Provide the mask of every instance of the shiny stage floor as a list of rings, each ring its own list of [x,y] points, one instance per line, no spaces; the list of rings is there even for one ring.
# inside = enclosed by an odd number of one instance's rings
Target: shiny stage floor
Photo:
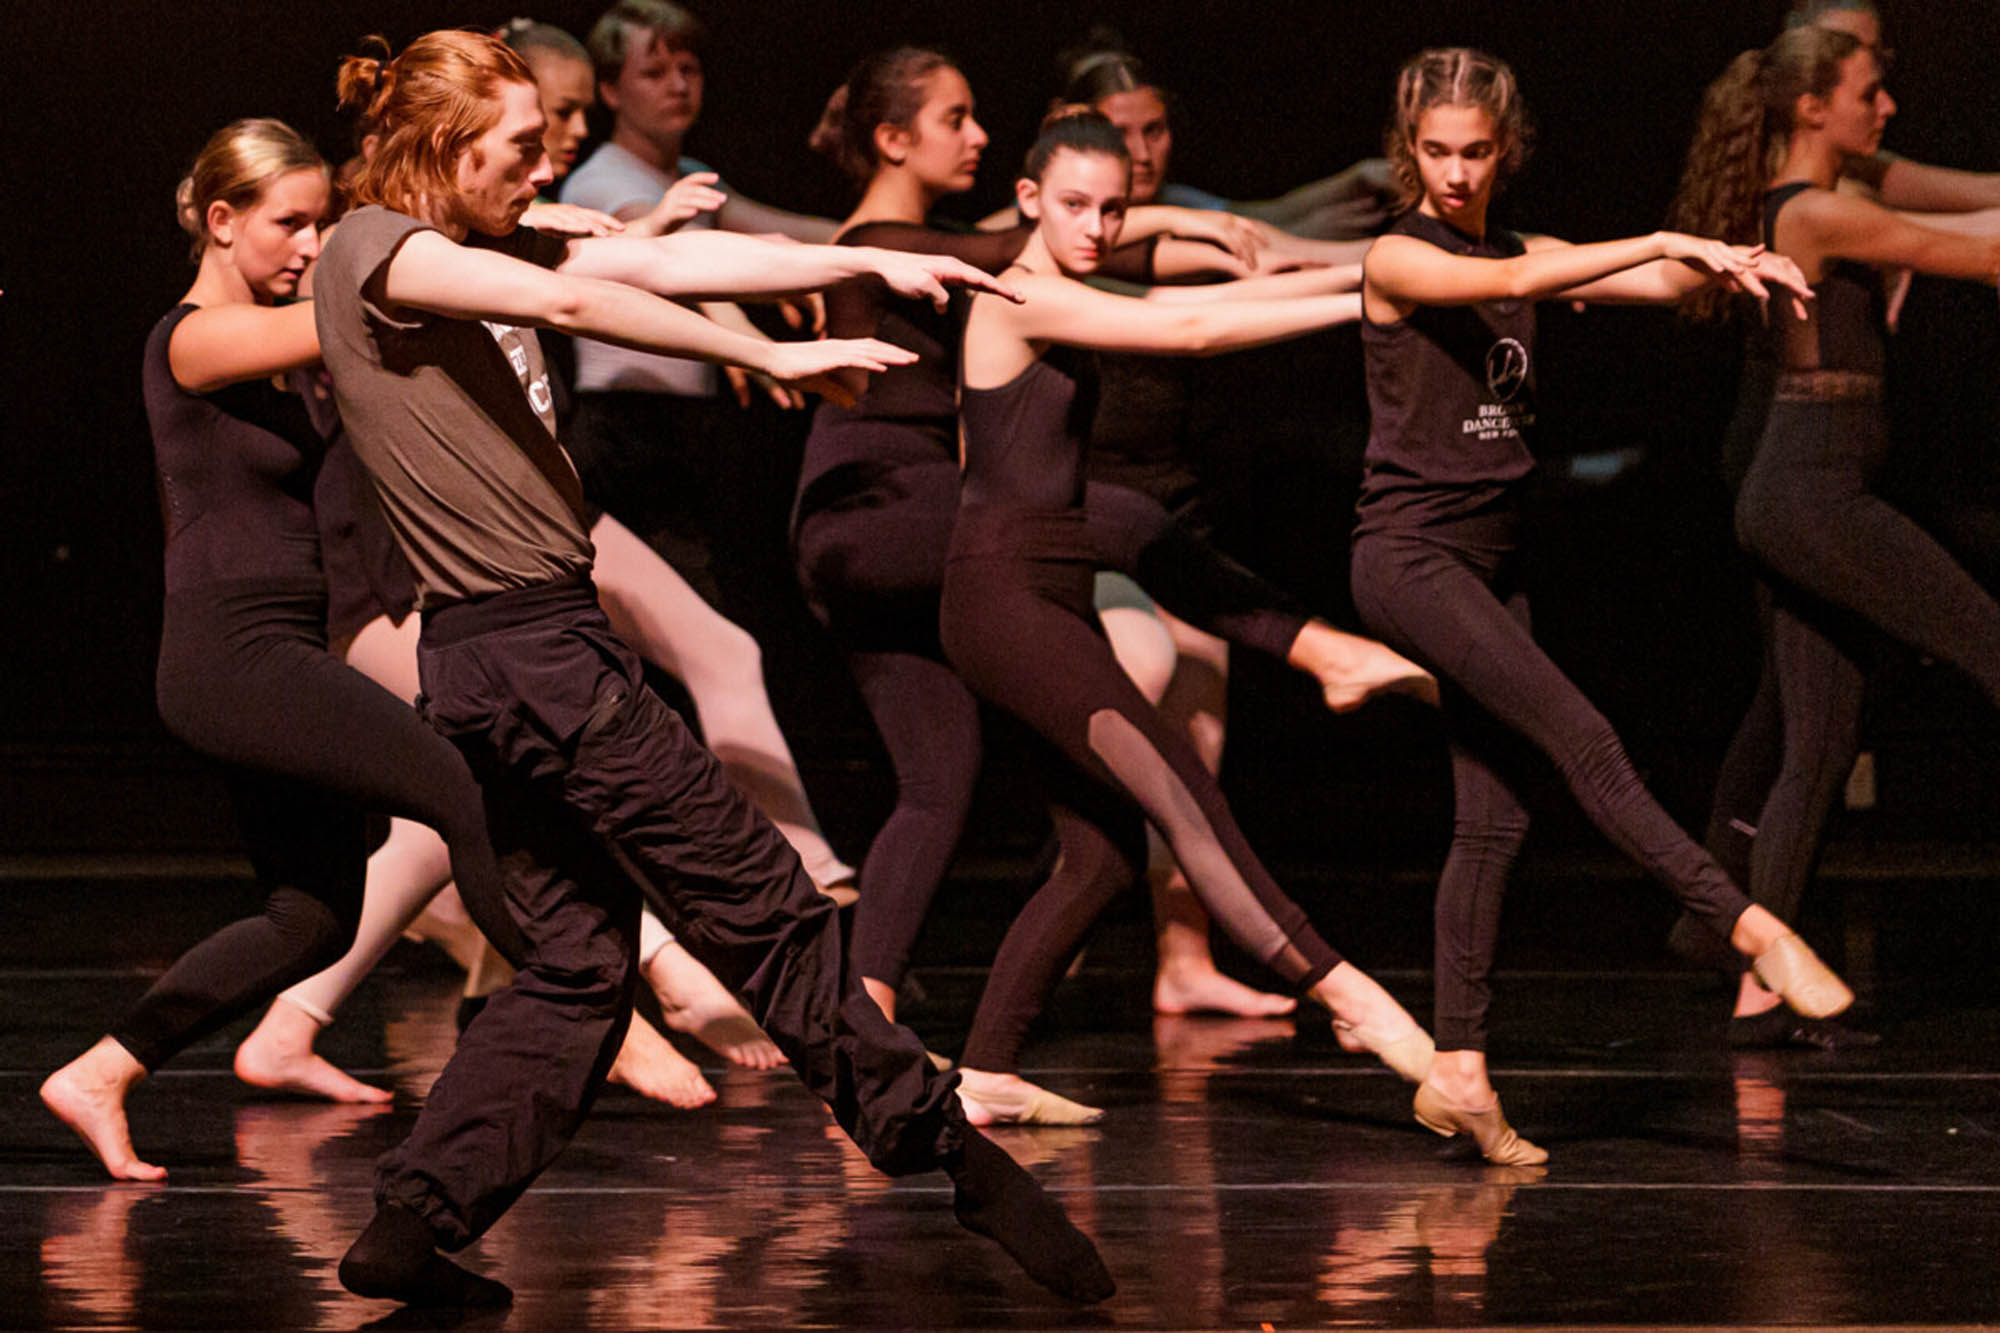
[[[1888,1042],[1862,1054],[1733,1055],[1721,1047],[1719,993],[1667,966],[1514,971],[1502,977],[1494,1059],[1513,1121],[1555,1155],[1545,1177],[1485,1167],[1411,1123],[1403,1086],[1290,1022],[1151,1021],[1145,1007],[1142,934],[1128,926],[1100,939],[1059,1000],[1064,1019],[1031,1047],[1029,1074],[1110,1112],[1101,1127],[1000,1135],[1098,1241],[1121,1286],[1108,1306],[1079,1312],[1042,1295],[992,1249],[955,1228],[941,1179],[892,1182],[873,1174],[787,1076],[712,1069],[720,1104],[684,1114],[611,1091],[576,1142],[468,1260],[517,1289],[513,1311],[475,1326],[527,1328],[1191,1328],[1892,1325],[2000,1323],[2000,979],[1964,964],[1963,939],[1917,948],[1883,920],[1872,1017]],[[91,1040],[146,979],[128,960],[170,953],[241,901],[241,885],[0,884],[18,910],[0,960],[0,1324],[8,1327],[353,1328],[391,1313],[339,1290],[332,1265],[368,1215],[371,1160],[399,1137],[452,1039],[453,978],[414,946],[402,946],[324,1040],[327,1054],[399,1092],[391,1109],[342,1108],[252,1095],[229,1076],[227,1037],[205,1043],[139,1091],[132,1110],[141,1153],[171,1169],[165,1187],[110,1186],[33,1097],[40,1074]],[[911,1020],[946,1049],[980,981],[976,969],[932,966]],[[1421,1011],[1427,979],[1412,970],[1388,978]],[[1985,930],[1975,890],[1960,922]]]

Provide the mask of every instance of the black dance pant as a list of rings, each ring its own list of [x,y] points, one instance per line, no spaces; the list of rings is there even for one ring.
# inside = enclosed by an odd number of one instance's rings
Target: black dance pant
[[[327,653],[324,631],[326,592],[320,581],[257,579],[206,585],[171,594],[166,603],[157,685],[159,709],[171,732],[221,763],[258,882],[266,892],[264,912],[226,927],[182,955],[113,1028],[111,1035],[148,1069],[337,960],[352,941],[361,907],[367,849],[364,809],[425,822],[446,837],[456,876],[483,925],[514,955],[519,952],[476,786],[457,752],[433,733],[407,704]]]
[[[1867,676],[1877,661],[1881,631],[1963,671],[2000,703],[2000,606],[1928,531],[1874,493],[1888,449],[1887,429],[1879,401],[1776,401],[1737,501],[1738,538],[1771,576],[1760,597],[1766,649],[1760,688],[1724,759],[1710,822],[1710,846],[1746,863],[1752,899],[1788,922],[1794,920],[1818,855],[1824,831],[1855,756]]]
[[[1142,812],[1170,846],[1202,904],[1241,948],[1304,992],[1342,961],[1256,859],[1213,777],[1185,737],[1167,728],[1115,661],[1092,606],[1093,558],[1081,513],[1026,515],[967,506],[961,510],[945,574],[939,627],[948,658],[976,693],[1027,723],[1054,751],[1057,771],[1049,798],[1061,852],[1058,866],[1013,922],[997,956],[961,1060],[968,1068],[1013,1072],[1025,1034],[1091,926],[1116,895],[1132,885],[1145,864]]]
[[[944,657],[938,638],[939,597],[950,538],[959,508],[960,474],[957,464],[941,461],[896,467],[800,513],[794,544],[799,577],[813,611],[837,638],[887,751],[897,783],[896,803],[862,861],[853,931],[854,966],[865,976],[897,986],[967,819],[982,756],[977,700]],[[1171,610],[1205,629],[1279,659],[1284,659],[1308,617],[1295,602],[1182,528],[1154,499],[1123,486],[1091,484],[1087,489],[1085,535],[1093,563],[1132,574]]]
[[[636,937],[642,891],[681,943],[737,995],[875,1166],[897,1174],[933,1168],[958,1147],[962,1119],[950,1076],[933,1071],[915,1034],[887,1022],[845,966],[837,910],[816,889],[793,850],[733,786],[675,713],[644,685],[639,661],[608,627],[587,579],[521,590],[427,612],[419,651],[426,715],[466,756],[479,781],[527,945],[524,966],[468,1027],[406,1141],[381,1159],[376,1199],[405,1205],[426,1219],[442,1248],[458,1249],[484,1232],[573,1136],[608,1071],[629,1020],[636,974]]]
[[[1362,620],[1386,643],[1431,670],[1439,679],[1455,797],[1453,838],[1439,885],[1435,910],[1435,1037],[1440,1050],[1484,1050],[1492,964],[1505,883],[1530,823],[1522,795],[1533,769],[1532,749],[1545,753],[1596,826],[1718,934],[1726,937],[1749,902],[1716,863],[1683,833],[1647,793],[1610,725],[1533,641],[1527,598],[1515,582],[1510,518],[1487,518],[1457,527],[1364,532],[1355,542],[1351,585]]]

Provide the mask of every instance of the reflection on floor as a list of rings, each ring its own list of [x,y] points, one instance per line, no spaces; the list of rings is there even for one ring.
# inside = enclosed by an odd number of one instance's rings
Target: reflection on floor
[[[711,1068],[720,1103],[681,1114],[611,1091],[576,1143],[467,1260],[516,1287],[509,1328],[1205,1328],[1966,1324],[2000,1321],[2000,982],[1966,971],[1943,987],[1888,936],[1871,1018],[1889,1040],[1857,1055],[1730,1053],[1720,1045],[1721,993],[1685,971],[1521,972],[1502,976],[1494,1061],[1512,1119],[1554,1155],[1547,1173],[1488,1168],[1410,1122],[1407,1089],[1306,1022],[1145,1018],[1145,973],[1123,948],[1096,947],[1030,1052],[1030,1076],[1110,1111],[1101,1126],[996,1133],[1098,1241],[1122,1288],[1100,1313],[1058,1305],[953,1223],[941,1178],[891,1181],[874,1173],[788,1075]],[[122,923],[158,910],[151,947],[93,959],[81,925],[31,959],[23,939],[0,946],[0,1236],[0,1323],[10,1327],[355,1328],[390,1312],[339,1290],[332,1266],[369,1214],[372,1160],[400,1137],[452,1041],[453,979],[415,951],[400,950],[325,1038],[329,1056],[399,1092],[393,1108],[338,1107],[255,1096],[228,1075],[231,1033],[203,1045],[140,1090],[133,1104],[135,1138],[172,1176],[163,1187],[110,1186],[33,1098],[40,1073],[90,1040],[146,979],[127,964],[188,942],[200,928],[134,894]],[[981,979],[975,969],[935,967],[909,1015],[932,1044],[950,1050]],[[1421,1013],[1427,979],[1401,971],[1389,983]]]

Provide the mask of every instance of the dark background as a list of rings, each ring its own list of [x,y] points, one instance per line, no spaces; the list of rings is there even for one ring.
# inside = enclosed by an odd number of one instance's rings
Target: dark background
[[[11,6],[2,102],[9,170],[0,205],[0,494],[5,496],[4,689],[0,689],[0,850],[42,853],[227,849],[231,835],[211,777],[160,730],[150,696],[160,588],[159,527],[137,372],[144,335],[190,280],[171,205],[175,182],[205,135],[235,116],[273,114],[301,127],[337,160],[346,143],[331,91],[336,59],[372,31],[399,45],[430,27],[502,22],[521,6],[472,2],[138,4]],[[707,108],[687,147],[750,198],[837,217],[848,202],[841,180],[802,145],[828,91],[865,51],[900,40],[944,43],[967,70],[995,144],[965,217],[996,207],[1050,91],[1054,56],[1096,18],[1115,24],[1177,94],[1175,177],[1235,198],[1269,196],[1375,151],[1396,65],[1422,45],[1476,42],[1515,64],[1541,132],[1537,153],[1502,205],[1506,223],[1586,241],[1652,229],[1668,204],[1701,89],[1735,52],[1775,33],[1782,4],[1269,3],[940,3],[921,1],[710,3]],[[1613,719],[1669,807],[1698,825],[1716,760],[1754,679],[1755,643],[1715,458],[1734,383],[1729,335],[1679,326],[1663,311],[1547,315],[1542,366],[1545,473],[1535,580],[1540,628],[1553,653]],[[1398,703],[1338,721],[1316,715],[1311,691],[1282,672],[1247,663],[1238,677],[1228,779],[1252,835],[1277,861],[1334,860],[1419,870],[1435,865],[1448,809],[1434,722]],[[1226,541],[1341,619],[1351,499],[1365,427],[1357,340],[1349,330],[1204,368]],[[2000,327],[1990,290],[1919,281],[1897,346],[1896,475],[1910,502],[1987,494],[1997,408],[1991,379]],[[1991,774],[1993,719],[1968,686],[1944,672],[1905,662],[1891,669],[1871,733],[1882,769],[1880,807],[1844,826],[1848,839],[1979,838],[2000,825]],[[2000,170],[2000,91],[1990,74],[1999,5],[1887,3],[1899,114],[1887,144],[1928,162]],[[886,795],[866,725],[838,668],[778,587],[764,606],[731,608],[767,638],[771,686],[832,835],[855,855]],[[975,841],[1024,846],[1038,835],[1003,752]],[[1560,800],[1550,802],[1537,849],[1601,849]],[[779,524],[797,423],[777,427],[765,513]],[[594,0],[548,0],[533,13],[582,35],[600,7]]]

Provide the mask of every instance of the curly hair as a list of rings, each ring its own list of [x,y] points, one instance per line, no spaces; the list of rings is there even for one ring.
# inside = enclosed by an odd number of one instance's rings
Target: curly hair
[[[1532,146],[1533,130],[1514,73],[1504,61],[1471,47],[1426,49],[1406,62],[1398,75],[1393,114],[1385,135],[1385,154],[1391,166],[1402,210],[1419,203],[1424,192],[1415,153],[1416,137],[1423,113],[1436,106],[1470,106],[1484,109],[1492,118],[1502,147],[1498,173],[1502,181],[1520,170]]]
[[[1849,33],[1808,25],[1787,29],[1769,47],[1740,53],[1705,92],[1693,142],[1666,222],[1670,229],[1746,245],[1762,241],[1762,198],[1786,151],[1798,97],[1827,95],[1840,82],[1842,62],[1862,45]],[[1697,318],[1721,318],[1733,305],[1721,289],[1704,285],[1684,300],[1683,311]]]

